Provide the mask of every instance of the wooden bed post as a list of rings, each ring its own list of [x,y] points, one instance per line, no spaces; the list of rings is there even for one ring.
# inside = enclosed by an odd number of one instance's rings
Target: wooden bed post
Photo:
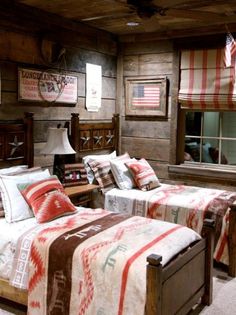
[[[76,158],[75,156],[76,161],[78,161],[79,155],[79,136],[79,124],[80,120],[79,115],[78,113],[71,113],[71,144],[72,148],[76,151]]]
[[[205,258],[205,287],[204,294],[202,297],[202,301],[201,301],[203,305],[210,305],[212,302],[213,281],[213,258],[214,238],[214,228],[215,224],[214,220],[209,219],[205,219],[204,222],[202,231],[202,235],[206,240],[206,246],[207,248]]]
[[[119,118],[119,114],[114,114],[112,120],[113,126],[114,124],[115,140],[115,149],[117,153],[117,155],[119,155],[120,149],[120,145],[119,141],[120,137],[120,133],[119,124],[120,126]]]
[[[146,298],[145,315],[157,315],[155,314],[161,315],[161,303],[162,297],[161,299],[162,285],[162,264],[161,266],[162,257],[159,255],[152,254],[147,257],[148,265],[147,264],[146,280]]]
[[[229,268],[228,272],[229,276],[234,277],[236,277],[236,205],[235,203],[231,205],[229,215],[229,230],[228,234],[229,256]]]
[[[24,115],[24,124],[25,124],[27,129],[26,132],[26,151],[27,153],[25,157],[26,164],[30,167],[32,167],[34,164],[34,149],[33,130],[33,119],[34,113],[29,112],[25,112]]]

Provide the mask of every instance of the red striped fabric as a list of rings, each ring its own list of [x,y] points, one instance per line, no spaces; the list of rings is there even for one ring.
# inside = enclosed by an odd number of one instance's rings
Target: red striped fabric
[[[208,109],[227,110],[231,110],[235,108],[236,104],[235,68],[235,56],[232,56],[232,65],[226,69],[224,66],[224,51],[223,47],[218,49],[190,50],[181,52],[180,79],[180,86],[178,99],[181,105],[181,108],[203,110]]]
[[[231,33],[228,32],[226,36],[226,43],[224,53],[224,66],[226,67],[230,67],[232,63],[232,57],[235,56],[236,52],[236,43]]]

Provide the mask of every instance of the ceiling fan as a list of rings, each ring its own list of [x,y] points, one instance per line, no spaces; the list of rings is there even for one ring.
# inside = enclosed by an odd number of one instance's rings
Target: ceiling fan
[[[168,16],[178,18],[184,18],[207,21],[212,18],[216,21],[221,21],[224,17],[226,23],[230,22],[231,20],[235,21],[235,15],[229,16],[225,14],[221,14],[213,12],[201,10],[195,10],[201,8],[208,6],[212,6],[215,4],[224,4],[226,0],[216,0],[212,1],[198,0],[184,0],[159,1],[166,4],[165,6],[157,5],[154,0],[113,0],[114,2],[122,4],[125,6],[124,10],[117,11],[112,14],[89,17],[81,20],[84,21],[89,21],[107,18],[117,18],[128,17],[136,15],[140,18],[146,20],[152,18],[153,16],[162,17]],[[170,5],[168,7],[168,1]],[[236,1],[234,0],[228,0],[231,1]]]

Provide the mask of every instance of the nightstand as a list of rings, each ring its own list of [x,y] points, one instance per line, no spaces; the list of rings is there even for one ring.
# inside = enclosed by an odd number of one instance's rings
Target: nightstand
[[[74,205],[79,206],[89,206],[89,205],[92,200],[92,192],[97,189],[99,189],[99,185],[89,184],[85,184],[87,185],[82,185],[67,187],[64,188],[66,193],[69,197],[73,203]]]

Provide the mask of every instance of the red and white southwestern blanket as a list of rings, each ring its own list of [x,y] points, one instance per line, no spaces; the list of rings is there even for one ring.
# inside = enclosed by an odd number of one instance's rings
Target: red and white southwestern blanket
[[[229,207],[236,199],[236,192],[190,186],[161,184],[158,188],[144,192],[137,189],[127,190],[113,189],[105,194],[105,209],[114,212],[118,212],[158,219],[187,226],[200,233],[203,225],[204,218],[211,218],[215,220],[216,224],[215,234],[216,238],[216,245],[214,254],[214,258],[218,261],[228,265],[229,261],[228,246],[228,240]]]
[[[187,227],[137,216],[129,216],[117,213],[113,213],[100,209],[93,210],[89,209],[84,209],[73,215],[66,217],[59,223],[46,227],[40,231],[30,241],[30,254],[28,288],[28,315],[45,315],[49,314],[62,315],[85,315],[106,315],[111,314],[116,315],[133,315],[144,314],[146,287],[146,259],[149,254],[154,253],[161,255],[164,266],[171,258],[194,241],[200,239],[199,235]],[[20,260],[22,255],[18,255],[18,263]]]

